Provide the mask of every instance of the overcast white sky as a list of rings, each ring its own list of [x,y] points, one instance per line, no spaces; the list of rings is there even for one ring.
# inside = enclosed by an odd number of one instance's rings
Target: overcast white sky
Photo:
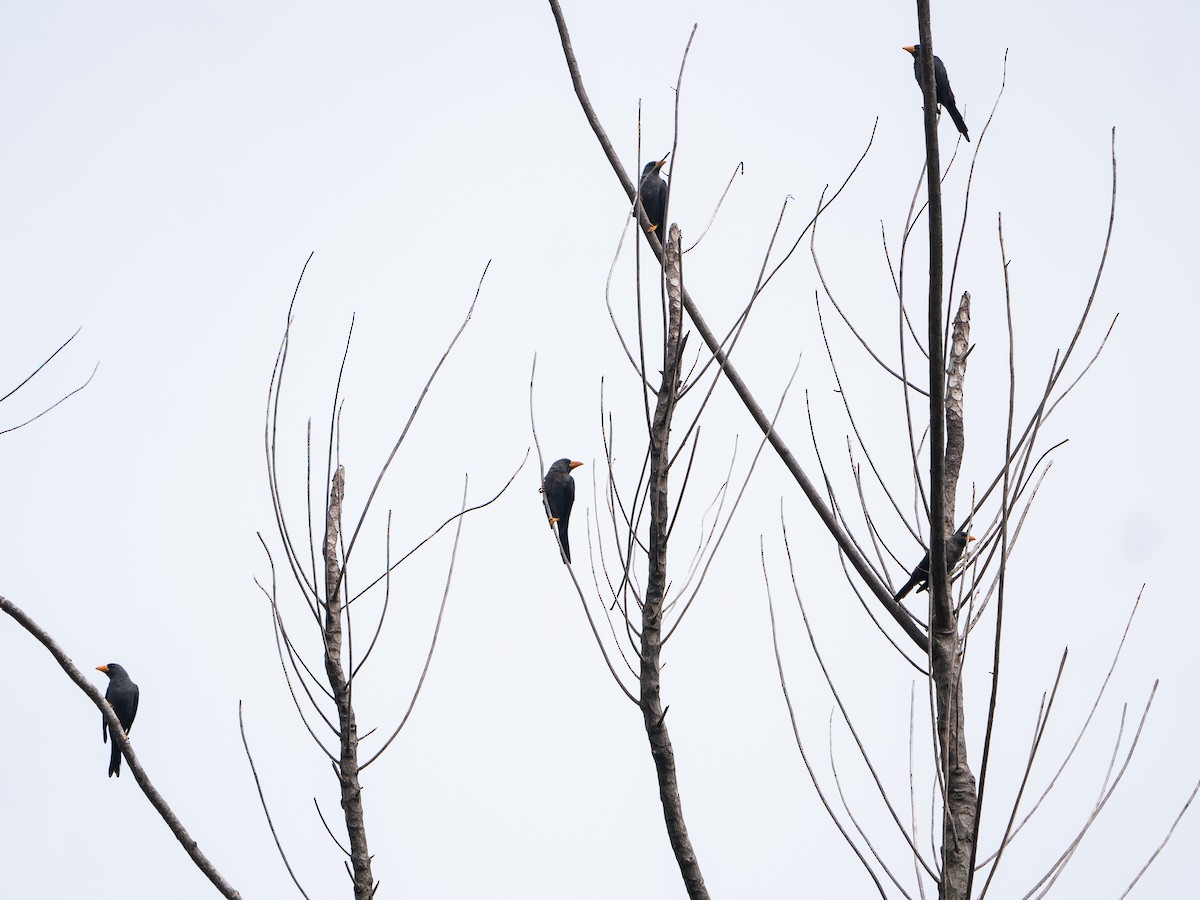
[[[599,389],[617,414],[625,475],[637,471],[641,401],[607,317],[604,290],[628,206],[575,101],[547,4],[45,3],[8,6],[0,19],[0,179],[0,394],[79,327],[79,337],[35,382],[0,407],[0,428],[17,423],[98,371],[88,388],[33,426],[0,438],[8,480],[0,526],[0,591],[48,628],[81,668],[120,661],[142,688],[134,746],[151,776],[216,865],[246,898],[292,895],[255,797],[236,724],[239,699],[280,835],[312,897],[349,895],[342,863],[312,809],[338,814],[336,784],[290,707],[257,578],[270,576],[256,533],[273,534],[261,443],[266,390],[290,295],[307,254],[316,251],[298,300],[282,450],[299,514],[306,417],[323,434],[346,329],[356,314],[342,431],[349,508],[356,509],[491,259],[478,310],[388,480],[379,513],[394,509],[393,547],[405,548],[456,508],[466,472],[474,500],[497,490],[529,447],[528,369],[538,353],[537,417],[544,454],[585,460],[572,530],[581,581],[601,453]],[[1045,447],[1062,440],[1010,568],[1000,711],[985,841],[1000,834],[1041,700],[1068,645],[1069,664],[1030,790],[1040,792],[1086,715],[1141,585],[1147,588],[1122,662],[1061,790],[1011,849],[991,896],[1024,896],[1082,823],[1101,788],[1126,702],[1125,744],[1155,679],[1162,679],[1139,749],[1114,797],[1058,884],[1059,897],[1118,896],[1159,842],[1198,777],[1195,414],[1197,179],[1195,4],[1014,3],[934,6],[934,40],[976,141],[1008,65],[1008,87],[979,157],[957,286],[975,298],[961,508],[990,481],[1003,446],[1008,351],[995,223],[1003,214],[1017,336],[1018,400],[1027,411],[1090,290],[1108,219],[1111,127],[1117,127],[1119,196],[1115,238],[1082,354],[1121,316],[1100,362],[1046,426]],[[364,775],[367,822],[383,897],[658,898],[685,896],[667,840],[639,714],[613,686],[544,525],[534,460],[500,501],[467,521],[439,648],[414,718],[388,754]],[[737,164],[746,166],[704,242],[686,258],[685,281],[716,329],[724,331],[744,306],[784,198],[795,199],[782,231],[794,238],[825,185],[843,179],[879,119],[873,150],[819,231],[821,266],[839,302],[894,361],[895,301],[880,239],[881,222],[893,250],[922,164],[920,96],[904,46],[917,40],[912,4],[564,3],[590,96],[632,172],[640,100],[645,159],[671,147],[676,71],[693,22],[700,23],[685,78],[670,217],[694,240]],[[782,500],[802,590],[823,650],[885,781],[906,812],[909,697],[924,690],[866,619],[838,569],[832,543],[776,459],[764,455],[699,601],[668,648],[663,679],[690,832],[713,897],[873,896],[803,773],[774,668],[759,550],[763,539],[801,731],[828,786],[830,699],[788,592],[779,518]],[[97,712],[26,632],[0,620],[9,698],[0,761],[0,892],[6,897],[81,897],[106,885],[133,899],[213,895],[129,777],[108,780]],[[779,428],[815,475],[803,395],[810,395],[823,454],[851,508],[843,416],[813,309],[819,282],[805,246],[760,301],[737,358],[764,404],[773,404],[798,361],[799,373]],[[441,540],[398,581],[388,637],[358,690],[360,731],[389,729],[408,702],[451,548]],[[911,496],[898,394],[838,324],[830,334],[869,443],[903,498]],[[697,520],[737,450],[740,473],[756,440],[751,420],[722,385],[708,414],[690,501]],[[831,738],[849,802],[910,889],[912,865],[840,723]],[[1180,896],[1193,886],[1200,820],[1191,814],[1134,896]],[[991,650],[978,645],[968,675],[970,741],[980,747]],[[949,229],[957,235],[969,159],[961,157],[945,184]],[[611,284],[614,305],[629,315],[634,281],[628,245]],[[877,497],[880,528],[914,563],[921,550]],[[918,827],[928,850],[928,779],[918,790]],[[681,580],[696,525],[672,555]],[[374,518],[369,553],[382,553],[382,517]],[[920,247],[907,274],[920,294]]]

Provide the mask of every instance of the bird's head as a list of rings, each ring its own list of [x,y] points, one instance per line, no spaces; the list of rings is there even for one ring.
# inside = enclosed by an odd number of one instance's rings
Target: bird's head
[[[911,45],[902,47],[902,49],[908,52],[914,56],[918,56],[921,52],[921,45],[917,44],[918,45]]]
[[[575,461],[568,458],[563,458],[558,460],[550,466],[550,471],[562,475],[568,475],[574,469],[585,464],[580,461]]]
[[[660,171],[667,161],[667,157],[665,155],[663,159],[649,162],[644,166],[642,175],[643,179],[651,175]]]
[[[123,667],[118,664],[112,663],[96,667],[96,670],[104,673],[110,677],[110,679],[116,675],[125,674]]]

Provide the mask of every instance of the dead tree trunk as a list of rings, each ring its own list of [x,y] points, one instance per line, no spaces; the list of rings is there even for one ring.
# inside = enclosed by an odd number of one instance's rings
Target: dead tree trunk
[[[345,475],[344,468],[339,466],[334,476],[329,501],[323,551],[326,589],[324,632],[325,667],[339,719],[340,757],[337,763],[342,806],[350,844],[350,859],[356,900],[369,900],[375,891],[363,811],[361,786],[359,782],[358,739],[350,685],[342,667],[342,606],[341,602],[342,576],[337,550],[340,527]]]
[[[667,248],[665,272],[668,292],[668,317],[661,384],[651,425],[649,571],[645,603],[643,607],[639,701],[655,765],[668,835],[690,898],[707,900],[709,895],[684,821],[673,752],[661,699],[660,668],[663,604],[667,586],[667,540],[670,523],[669,502],[670,428],[680,386],[680,360],[682,349],[682,309],[679,229],[672,224]]]

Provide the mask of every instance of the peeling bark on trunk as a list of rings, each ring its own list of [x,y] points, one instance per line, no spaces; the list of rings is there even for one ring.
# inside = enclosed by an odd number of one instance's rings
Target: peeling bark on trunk
[[[933,667],[937,683],[938,735],[947,795],[943,819],[942,882],[939,888],[939,898],[967,898],[976,812],[976,781],[969,764],[963,712],[962,655],[947,585],[947,611],[953,626],[946,632],[939,632],[933,636]],[[963,389],[969,340],[970,295],[964,292],[955,318],[945,390],[946,445],[945,452],[945,527],[947,535],[954,530],[955,493],[965,448],[964,409]]]
[[[670,522],[668,480],[670,427],[679,388],[682,322],[680,242],[678,226],[671,225],[667,249],[665,272],[668,294],[668,318],[662,378],[651,426],[649,572],[642,622],[640,686],[640,704],[658,780],[666,827],[689,897],[693,900],[708,900],[709,895],[684,821],[672,747],[661,702],[660,661],[662,634],[662,610],[667,582],[667,535]]]
[[[944,639],[940,636],[934,640],[934,667],[937,679],[938,730],[947,795],[943,816],[942,873],[939,896],[945,900],[965,900],[976,814],[976,782],[968,761],[962,704],[963,694],[956,631]],[[940,676],[949,673],[948,683],[944,684]]]
[[[372,872],[363,810],[357,751],[358,741],[350,685],[345,676],[341,661],[342,646],[341,599],[342,572],[337,554],[345,476],[344,467],[339,466],[333,478],[328,509],[323,555],[325,566],[326,596],[324,632],[326,671],[338,714],[340,743],[338,770],[342,806],[350,844],[350,854],[355,900],[369,900],[373,895],[375,885]]]
[[[954,320],[945,390],[946,445],[945,468],[945,483],[953,489],[957,486],[965,448],[964,403],[964,389],[967,357],[970,335],[970,294],[964,291]],[[954,530],[954,504],[949,504],[947,529],[951,534]]]
[[[963,710],[962,657],[956,618],[943,575],[945,598],[944,614],[949,628],[937,627],[931,631],[931,660],[937,698],[939,750],[947,795],[943,818],[942,875],[938,896],[947,900],[962,900],[967,897],[976,812],[977,784],[969,764]],[[955,318],[944,398],[946,437],[944,464],[944,528],[947,535],[954,530],[955,493],[965,448],[964,409],[964,386],[969,338],[970,296],[964,292]]]

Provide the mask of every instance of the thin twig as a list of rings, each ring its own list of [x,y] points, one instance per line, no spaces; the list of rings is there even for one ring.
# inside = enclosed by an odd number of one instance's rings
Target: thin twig
[[[240,699],[238,704],[239,722],[239,728],[247,758],[255,783],[260,802],[275,844],[288,873],[300,894],[308,900],[308,895],[303,888],[289,862],[273,823],[258,774],[250,750],[244,726],[242,701]]]
[[[399,734],[411,715],[424,683],[432,661],[447,604],[462,527],[465,518],[461,513],[458,518],[453,545],[451,551],[442,598],[426,658],[420,675],[407,708],[396,728],[379,749],[358,768],[361,773],[383,754]],[[464,487],[461,508],[465,512],[469,478],[464,475]]]
[[[839,832],[859,861],[863,869],[871,879],[882,898],[886,900],[887,895],[879,879],[869,863],[833,810],[823,791],[810,762],[799,732],[794,708],[788,688],[779,647],[775,614],[769,579],[765,562],[765,553],[760,537],[760,557],[766,590],[771,629],[773,648],[782,691],[796,743],[809,778],[824,809]],[[914,860],[918,860],[920,854],[913,852]]]

